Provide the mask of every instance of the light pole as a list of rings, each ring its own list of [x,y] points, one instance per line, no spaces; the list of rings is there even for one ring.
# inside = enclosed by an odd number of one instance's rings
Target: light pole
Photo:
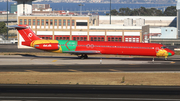
[[[80,3],[79,6],[80,6],[80,15],[82,15],[82,11],[81,10],[82,10],[82,6],[84,6],[84,5]]]
[[[111,23],[111,0],[110,1],[110,25]]]
[[[8,0],[7,1],[7,27],[8,25]],[[8,39],[8,27],[7,29],[7,41]]]

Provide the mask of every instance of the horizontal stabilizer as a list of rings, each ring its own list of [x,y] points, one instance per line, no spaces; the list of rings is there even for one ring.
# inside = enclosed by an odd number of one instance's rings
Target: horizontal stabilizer
[[[27,27],[16,25],[10,25],[8,26],[5,27],[11,28],[22,29],[27,29]]]

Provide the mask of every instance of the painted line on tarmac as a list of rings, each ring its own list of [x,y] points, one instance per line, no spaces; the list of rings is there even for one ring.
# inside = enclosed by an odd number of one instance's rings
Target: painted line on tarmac
[[[68,69],[68,71],[73,72],[83,72],[81,71],[80,71],[72,69]]]
[[[109,71],[116,72],[121,72],[119,70],[111,69],[109,69]]]
[[[24,70],[27,72],[37,72],[39,71],[28,70]]]
[[[6,97],[2,96],[2,98],[0,95],[0,99],[14,99],[12,100],[17,99],[52,99],[50,100],[55,99],[60,99],[58,100],[63,99],[71,100],[69,99],[78,100],[127,100],[130,101],[128,100],[133,101],[180,101],[180,99],[170,99],[156,98],[94,98],[88,97],[90,98],[86,97],[88,98],[84,97]],[[0,101],[4,101],[2,100],[0,100]]]
[[[52,62],[57,62],[57,60],[53,60]]]

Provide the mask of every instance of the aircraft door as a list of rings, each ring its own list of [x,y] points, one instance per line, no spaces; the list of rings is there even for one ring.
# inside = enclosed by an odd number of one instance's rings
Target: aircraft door
[[[159,47],[155,47],[155,51],[157,54],[160,49]]]

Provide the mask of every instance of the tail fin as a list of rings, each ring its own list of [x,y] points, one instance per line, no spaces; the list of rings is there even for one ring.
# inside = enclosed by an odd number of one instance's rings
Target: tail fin
[[[30,29],[31,28],[26,25],[14,25],[12,26],[8,26],[6,27],[11,27],[16,28],[25,41],[29,41],[38,40],[42,40]]]

